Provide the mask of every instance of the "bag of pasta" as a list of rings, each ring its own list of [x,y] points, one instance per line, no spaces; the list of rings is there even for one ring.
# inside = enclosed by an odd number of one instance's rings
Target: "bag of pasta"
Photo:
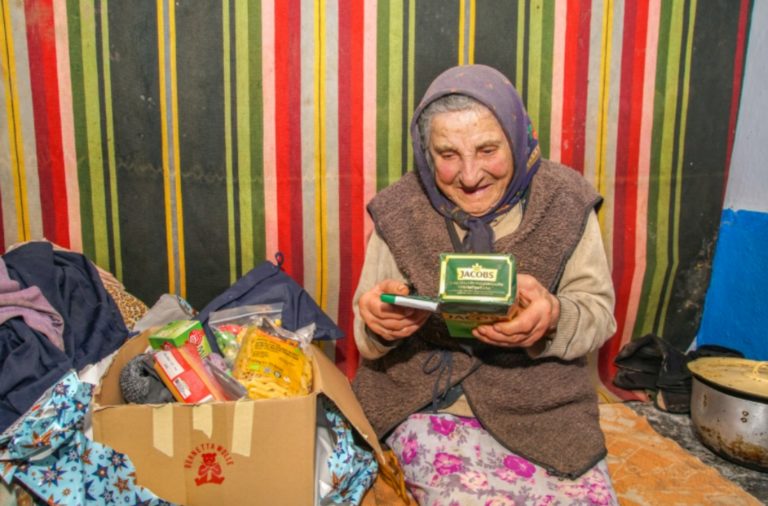
[[[242,331],[241,345],[234,363],[232,374],[247,390],[250,399],[282,398],[306,395],[310,393],[312,386],[312,365],[311,358],[305,351],[311,341],[311,336],[302,335],[299,331],[293,332],[277,326],[268,318],[263,318],[260,324],[246,326]]]
[[[283,303],[276,303],[238,306],[209,313],[208,325],[215,336],[215,341],[227,365],[231,370],[240,347],[242,336],[242,330],[249,325],[256,325],[264,318],[270,318],[277,326],[281,326],[282,310]]]

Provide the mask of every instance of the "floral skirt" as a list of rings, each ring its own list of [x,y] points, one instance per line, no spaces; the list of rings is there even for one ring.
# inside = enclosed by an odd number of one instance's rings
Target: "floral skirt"
[[[491,506],[514,505],[618,505],[604,459],[575,481],[551,475],[544,469],[504,449],[474,418],[460,417],[448,414],[431,414],[419,413],[412,415],[387,438],[387,442],[397,455],[403,468],[408,488],[420,505],[436,506],[440,505],[457,506],[476,505]]]

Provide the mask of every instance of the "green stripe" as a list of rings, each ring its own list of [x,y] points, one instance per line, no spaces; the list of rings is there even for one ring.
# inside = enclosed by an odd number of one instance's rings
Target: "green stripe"
[[[535,126],[539,124],[541,73],[542,64],[541,60],[542,44],[542,32],[543,16],[541,0],[534,0],[530,6],[529,38],[528,81],[527,110]]]
[[[670,223],[669,211],[672,197],[671,192],[671,186],[675,147],[675,132],[678,118],[677,113],[682,37],[683,12],[683,2],[674,3],[670,28],[670,35],[669,56],[667,62],[665,107],[660,162],[660,183],[658,201],[660,211],[657,216],[656,229],[657,239],[656,248],[657,268],[655,272],[650,294],[653,300],[659,301],[654,320],[658,319],[662,303],[662,293],[667,271],[670,264],[670,257],[672,253],[669,249]],[[654,323],[654,332],[659,331],[663,326],[663,316],[661,321]]]
[[[401,2],[391,2],[389,16],[390,21],[389,42],[389,50],[388,99],[389,103],[388,118],[389,124],[387,146],[390,160],[400,160],[402,156],[402,149],[403,121],[402,114],[403,88],[403,69],[402,64],[404,27],[403,26],[403,6]],[[394,182],[401,177],[403,167],[398,163],[390,163],[388,169],[388,183]]]
[[[408,108],[408,117],[404,119],[403,124],[409,128],[410,122],[410,117],[415,109],[415,55],[416,33],[416,0],[410,0],[409,4],[408,49],[408,88],[407,92]],[[409,140],[406,144],[407,149],[408,171],[413,170],[413,148],[412,144]],[[404,166],[403,171],[407,169]]]
[[[646,244],[646,266],[636,320],[632,334],[638,336],[653,332],[653,310],[650,303],[650,291],[654,274],[656,269],[656,255],[652,253],[656,250],[657,238],[654,229],[659,213],[658,199],[659,187],[659,177],[658,170],[660,162],[664,114],[664,84],[666,77],[666,69],[669,43],[670,5],[662,2],[660,12],[659,30],[657,46],[657,61],[655,71],[655,80],[653,112],[653,123],[651,135],[650,162],[650,171],[648,185],[648,200]]]
[[[262,36],[262,16],[259,2],[252,2],[253,8],[249,10],[250,24],[249,43],[250,107],[251,137],[250,141],[252,166],[252,195],[256,196],[251,209],[252,227],[251,234],[252,238],[253,262],[266,258],[265,209],[263,204],[264,200],[263,161],[263,88],[261,40]]]
[[[223,1],[222,6],[223,58],[223,76],[224,126],[226,187],[227,203],[227,230],[229,262],[229,275],[230,283],[234,283],[238,277],[238,268],[236,259],[237,239],[235,231],[235,213],[234,209],[236,197],[234,191],[232,128],[231,65],[231,44],[230,19],[231,1]]]
[[[69,49],[70,55],[70,70],[75,146],[77,157],[78,182],[80,197],[80,211],[82,242],[83,253],[90,258],[94,258],[95,252],[92,203],[91,197],[93,192],[90,177],[90,164],[87,156],[82,155],[87,152],[87,140],[85,110],[85,95],[83,79],[83,65],[81,31],[81,17],[78,0],[68,0],[67,8]]]
[[[655,104],[653,146],[651,168],[657,168],[656,172],[650,175],[649,188],[648,218],[647,266],[643,289],[636,327],[641,329],[637,335],[658,332],[655,323],[667,261],[667,248],[668,228],[664,211],[669,209],[669,189],[671,158],[673,148],[673,142],[677,96],[677,81],[680,51],[679,47],[682,21],[680,4],[661,3],[661,24],[659,32],[656,86],[656,96],[661,99]]]
[[[526,30],[525,23],[525,7],[527,2],[521,1],[518,3],[517,26],[516,63],[516,75],[515,86],[522,98],[525,94],[524,81],[524,60]]]
[[[87,154],[89,161],[89,176],[92,190],[100,189],[105,187],[103,168],[104,164],[101,141],[101,124],[100,105],[98,101],[99,91],[96,39],[95,14],[92,2],[85,0],[81,0],[80,4],[83,75],[83,80],[85,99],[85,125],[87,144]],[[103,191],[91,191],[94,241],[94,250],[92,260],[97,264],[103,266],[109,266],[109,250],[106,219],[106,203]]]
[[[538,135],[539,142],[544,158],[549,156],[551,121],[552,76],[554,41],[554,21],[555,11],[553,2],[545,2],[543,5],[543,17],[541,43],[541,71],[539,99],[540,103],[539,116],[534,125]]]
[[[253,266],[253,230],[251,214],[253,199],[251,184],[250,118],[249,75],[249,59],[248,36],[249,25],[248,10],[249,2],[235,2],[235,58],[236,72],[235,77],[236,109],[237,146],[238,192],[237,199],[239,205],[241,268],[244,273],[248,266]]]
[[[377,93],[376,136],[377,170],[376,183],[377,191],[387,186],[389,181],[388,172],[389,159],[388,152],[389,124],[388,126],[389,96],[389,48],[388,44],[389,32],[389,2],[378,2],[377,7]]]
[[[679,262],[680,212],[684,163],[685,133],[686,133],[690,84],[691,60],[697,1],[691,0],[688,16],[689,21],[685,38],[685,49],[682,88],[678,88],[679,84],[676,80],[674,89],[681,89],[679,126],[676,152],[678,153],[676,166],[670,168],[674,171],[674,186],[669,185],[674,191],[672,197],[674,204],[671,227],[671,239],[672,246],[671,261],[665,293],[663,295],[660,311],[661,317],[657,328],[664,329],[666,321],[666,316],[672,295],[673,281]],[[681,13],[681,22],[683,17]]]
[[[114,116],[112,106],[111,70],[110,63],[110,48],[108,6],[108,0],[102,0],[101,9],[102,42],[101,53],[103,70],[104,104],[104,109],[107,138],[107,150],[111,200],[110,205],[110,210],[112,225],[112,238],[114,250],[113,273],[119,280],[123,280],[123,274],[120,227],[120,219],[116,165],[115,148]]]

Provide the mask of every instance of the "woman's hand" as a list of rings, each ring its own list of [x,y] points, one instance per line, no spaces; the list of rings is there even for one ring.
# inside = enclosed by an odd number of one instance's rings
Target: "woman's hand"
[[[408,337],[421,327],[428,318],[431,312],[389,304],[380,300],[380,294],[387,293],[401,295],[408,295],[409,289],[404,283],[393,280],[384,280],[360,297],[358,304],[360,315],[369,329],[385,340],[394,341]]]
[[[510,311],[510,319],[487,325],[482,325],[473,330],[473,335],[479,340],[491,345],[506,347],[518,347],[527,348],[531,346],[543,337],[556,329],[559,320],[560,306],[559,300],[536,280],[533,276],[522,274],[517,277],[518,290],[517,301]]]

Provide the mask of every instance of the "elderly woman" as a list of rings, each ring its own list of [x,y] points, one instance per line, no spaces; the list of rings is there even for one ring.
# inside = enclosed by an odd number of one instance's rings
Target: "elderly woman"
[[[597,396],[589,377],[585,355],[601,346],[615,331],[613,288],[595,210],[602,198],[576,171],[541,158],[537,140],[521,99],[508,79],[490,66],[474,65],[450,68],[434,80],[414,114],[411,132],[417,168],[377,195],[367,207],[375,224],[355,298],[355,339],[363,359],[353,386],[373,427],[399,457],[410,491],[421,504],[616,504],[605,461],[606,449],[598,421]],[[438,295],[440,252],[512,253],[519,265],[517,302],[507,320],[477,327],[470,339],[452,338],[439,315],[380,302],[381,293]]]

